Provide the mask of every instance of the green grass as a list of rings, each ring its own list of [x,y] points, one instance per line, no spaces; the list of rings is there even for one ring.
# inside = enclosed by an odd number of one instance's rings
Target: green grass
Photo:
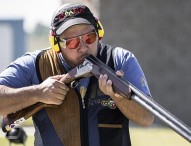
[[[172,130],[168,128],[130,128],[130,133],[132,142],[132,146],[191,146],[191,143],[190,143],[183,138],[175,132]]]
[[[134,127],[130,127],[130,134],[131,138],[132,146],[191,146],[191,144],[175,132],[172,130],[168,128],[146,128]],[[28,136],[26,142],[26,146],[34,146],[34,137],[32,136]],[[9,144],[8,140],[4,137],[0,137],[0,146],[9,146]],[[28,120],[21,125],[23,125],[28,126],[32,124],[31,120]],[[23,146],[20,144],[12,144],[12,146]]]
[[[32,118],[30,118],[28,119],[21,124],[23,126],[33,126]]]
[[[28,146],[34,146],[34,137],[30,136],[28,137],[27,137],[25,145]],[[9,141],[8,140],[4,138],[0,138],[0,146],[9,146]],[[11,146],[24,146],[21,144],[13,144],[12,142]]]

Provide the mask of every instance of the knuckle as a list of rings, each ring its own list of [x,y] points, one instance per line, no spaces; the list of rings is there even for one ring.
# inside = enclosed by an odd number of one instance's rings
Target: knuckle
[[[61,105],[63,102],[63,100],[58,100],[56,103],[56,105]]]

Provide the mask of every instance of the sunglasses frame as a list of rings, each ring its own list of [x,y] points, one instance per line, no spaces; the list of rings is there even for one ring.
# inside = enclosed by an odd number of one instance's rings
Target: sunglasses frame
[[[82,41],[87,45],[91,45],[86,43],[87,42],[84,42],[82,38],[84,35],[89,35],[87,34],[95,33],[96,36],[98,36],[97,32],[95,30],[94,28],[93,30],[87,33],[79,35],[79,36],[69,38],[65,39],[63,39],[59,38],[59,42],[63,44],[61,45],[63,49],[64,47],[64,49],[67,48],[66,43],[68,40],[77,38],[81,39],[79,40]],[[71,49],[77,49],[78,48],[80,44],[79,43],[78,47],[74,48],[68,48]],[[94,40],[93,44],[95,42]]]

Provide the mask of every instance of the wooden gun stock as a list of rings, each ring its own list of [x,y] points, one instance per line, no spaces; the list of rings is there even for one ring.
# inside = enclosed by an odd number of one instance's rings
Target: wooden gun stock
[[[19,125],[26,120],[36,113],[42,109],[46,107],[50,106],[52,105],[48,105],[43,103],[38,102],[40,103],[37,103],[21,110],[14,113],[11,113],[3,117],[2,122],[2,128],[3,132],[7,132],[16,126]]]

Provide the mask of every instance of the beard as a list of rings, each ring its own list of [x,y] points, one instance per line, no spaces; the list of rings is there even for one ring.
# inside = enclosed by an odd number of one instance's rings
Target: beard
[[[63,57],[67,64],[72,67],[72,68],[77,66],[83,63],[85,59],[88,55],[83,55],[76,58],[75,59],[71,57],[63,55]]]

